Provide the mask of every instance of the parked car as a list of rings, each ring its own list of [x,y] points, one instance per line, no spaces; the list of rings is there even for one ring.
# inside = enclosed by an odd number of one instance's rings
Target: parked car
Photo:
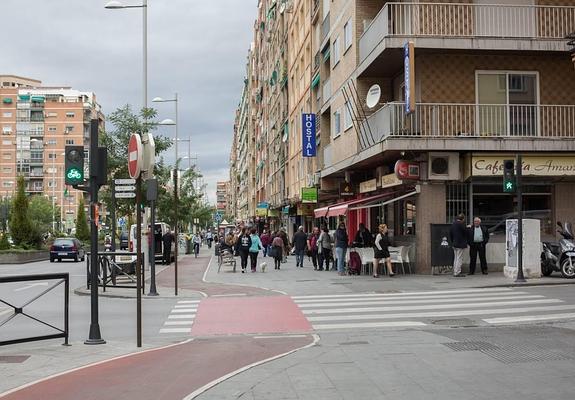
[[[127,232],[122,232],[120,235],[119,241],[120,243],[120,250],[127,250],[129,246],[129,236]]]
[[[54,262],[56,260],[61,261],[64,259],[71,259],[76,262],[85,260],[85,254],[86,254],[81,242],[75,238],[56,238],[53,244],[50,249],[50,262]]]

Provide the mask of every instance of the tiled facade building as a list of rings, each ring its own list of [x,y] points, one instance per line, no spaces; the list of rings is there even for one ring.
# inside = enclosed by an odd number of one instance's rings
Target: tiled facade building
[[[503,265],[505,219],[514,216],[517,197],[502,191],[502,162],[520,153],[523,157],[524,185],[523,207],[528,217],[540,220],[542,238],[555,237],[554,222],[572,219],[575,210],[569,199],[575,197],[575,73],[565,37],[575,31],[575,1],[548,0],[387,2],[382,0],[261,0],[260,5],[252,58],[257,59],[271,44],[266,40],[269,26],[287,20],[287,99],[286,155],[280,204],[261,188],[256,201],[267,208],[267,213],[251,208],[237,217],[264,225],[309,226],[325,222],[333,229],[339,220],[346,220],[351,238],[361,222],[373,231],[380,222],[388,224],[396,242],[409,249],[410,261],[418,272],[430,272],[431,224],[449,224],[457,213],[481,217],[494,234],[488,256],[495,267]],[[301,112],[314,112],[318,120],[318,155],[311,161],[301,157]],[[270,90],[270,71],[254,63],[245,93],[257,94]],[[282,159],[275,149],[264,159],[258,155],[265,143],[244,142],[238,137],[236,145],[261,163],[264,175],[268,164]],[[265,121],[269,106],[267,101],[256,103],[256,113],[250,113],[258,135],[271,134],[271,126]],[[317,186],[319,201],[311,208],[301,205],[301,187]],[[247,183],[247,197],[259,192],[257,186]],[[267,174],[263,187],[277,181],[273,174]]]

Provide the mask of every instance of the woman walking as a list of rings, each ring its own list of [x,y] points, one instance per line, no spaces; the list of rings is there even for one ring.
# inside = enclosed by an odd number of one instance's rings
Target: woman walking
[[[256,228],[252,228],[250,232],[251,246],[249,249],[249,253],[251,262],[251,271],[256,273],[257,259],[259,252],[263,247],[261,241],[259,237],[256,233]]]
[[[245,226],[241,231],[241,233],[237,241],[237,250],[240,256],[241,260],[241,267],[242,273],[245,273],[247,266],[248,257],[250,249],[252,244],[251,237],[247,233]]]
[[[279,235],[275,235],[271,243],[272,252],[274,260],[275,269],[279,271],[281,263],[283,257],[284,249],[284,244],[283,240]]]
[[[335,240],[336,254],[338,274],[341,276],[345,275],[345,259],[348,246],[349,240],[345,225],[342,221],[338,227],[335,233]]]
[[[378,233],[375,240],[374,247],[374,263],[373,278],[379,278],[378,271],[379,261],[382,260],[386,263],[390,278],[394,276],[389,249],[390,243],[388,233],[388,228],[386,224],[380,224],[378,228]]]
[[[332,239],[329,233],[327,226],[322,226],[322,232],[317,240],[318,253],[319,261],[319,271],[323,271],[324,260],[325,262],[325,270],[329,272],[329,266],[331,257],[332,249]]]

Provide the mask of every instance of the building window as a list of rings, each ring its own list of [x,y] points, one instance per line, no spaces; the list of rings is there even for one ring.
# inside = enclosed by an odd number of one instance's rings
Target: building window
[[[333,132],[334,132],[333,136],[334,138],[340,135],[341,131],[341,112],[342,111],[338,110],[333,113]]]
[[[57,168],[50,168],[52,167],[48,168],[47,167],[46,172],[50,174],[55,173],[57,172]]]
[[[4,181],[3,183],[3,187],[7,188],[12,187],[12,182],[10,182]]]
[[[340,44],[339,37],[338,37],[334,40],[333,45],[333,67],[334,67],[339,63],[341,55],[340,52]]]
[[[57,127],[55,126],[49,126],[48,129],[49,132],[55,132],[57,131]]]
[[[344,52],[351,47],[352,43],[352,23],[351,19],[349,19],[344,26]]]
[[[3,112],[3,117],[6,118],[11,118],[13,114],[11,113],[13,112]]]
[[[351,106],[348,101],[347,103],[346,101],[344,108],[344,131],[350,129],[353,125],[353,123],[351,111]]]
[[[67,134],[73,132],[74,130],[74,126],[70,125],[66,125],[65,129],[65,133]]]
[[[48,114],[47,112],[47,117],[57,117],[58,114],[54,112],[49,112]]]
[[[12,141],[8,140],[4,140],[3,142],[2,140],[2,144],[8,146],[12,145]]]
[[[10,126],[3,126],[2,130],[3,134],[8,135],[12,133],[12,127]]]
[[[48,181],[48,187],[51,188],[55,188],[57,186],[55,181]]]
[[[12,167],[3,167],[2,171],[4,172],[2,173],[12,173],[12,169],[13,171]]]
[[[67,144],[65,145],[72,145],[74,144],[74,140],[72,139],[66,139],[65,143]]]
[[[69,118],[73,118],[75,117],[75,113],[73,112],[66,112],[66,117]]]
[[[11,160],[12,158],[12,157],[11,153],[3,153],[2,158],[5,160]]]
[[[56,145],[57,141],[55,140],[48,140],[47,143],[47,145]]]

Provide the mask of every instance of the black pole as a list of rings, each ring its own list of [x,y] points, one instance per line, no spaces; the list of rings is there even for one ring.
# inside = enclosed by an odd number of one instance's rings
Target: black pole
[[[90,273],[91,307],[91,321],[89,333],[89,337],[84,343],[89,345],[102,344],[107,343],[102,339],[99,324],[98,287],[98,222],[96,217],[98,204],[98,186],[97,182],[98,162],[98,130],[99,128],[97,119],[91,119],[90,144],[90,178],[89,182],[90,204],[90,226],[91,232],[90,255],[90,264],[91,268]]]
[[[148,294],[150,296],[158,296],[156,285],[155,272],[155,211],[155,201],[151,199],[150,204],[151,211],[150,220],[151,218],[150,225],[151,229],[150,230],[151,239],[150,260],[150,290]]]
[[[175,295],[178,296],[178,235],[178,175],[177,160],[176,163],[176,167],[174,170],[174,177],[173,179],[174,183],[175,219],[174,223],[175,247],[175,270],[174,268],[175,274]]]
[[[521,180],[522,176],[522,156],[517,153],[515,162],[516,172],[516,182],[518,205],[517,209],[518,211],[518,268],[517,277],[515,282],[526,282],[524,275],[523,266],[523,213],[522,190],[522,184]]]
[[[142,347],[142,295],[141,289],[142,287],[142,245],[141,241],[142,233],[141,194],[141,177],[139,176],[136,181],[136,222],[137,252],[136,269],[137,291],[137,347]]]
[[[115,184],[113,178],[111,181],[111,195],[112,193],[111,202],[111,211],[110,209],[112,223],[111,226],[112,232],[111,251],[114,252],[116,251],[116,229],[117,231],[116,222],[116,211],[115,188]]]

